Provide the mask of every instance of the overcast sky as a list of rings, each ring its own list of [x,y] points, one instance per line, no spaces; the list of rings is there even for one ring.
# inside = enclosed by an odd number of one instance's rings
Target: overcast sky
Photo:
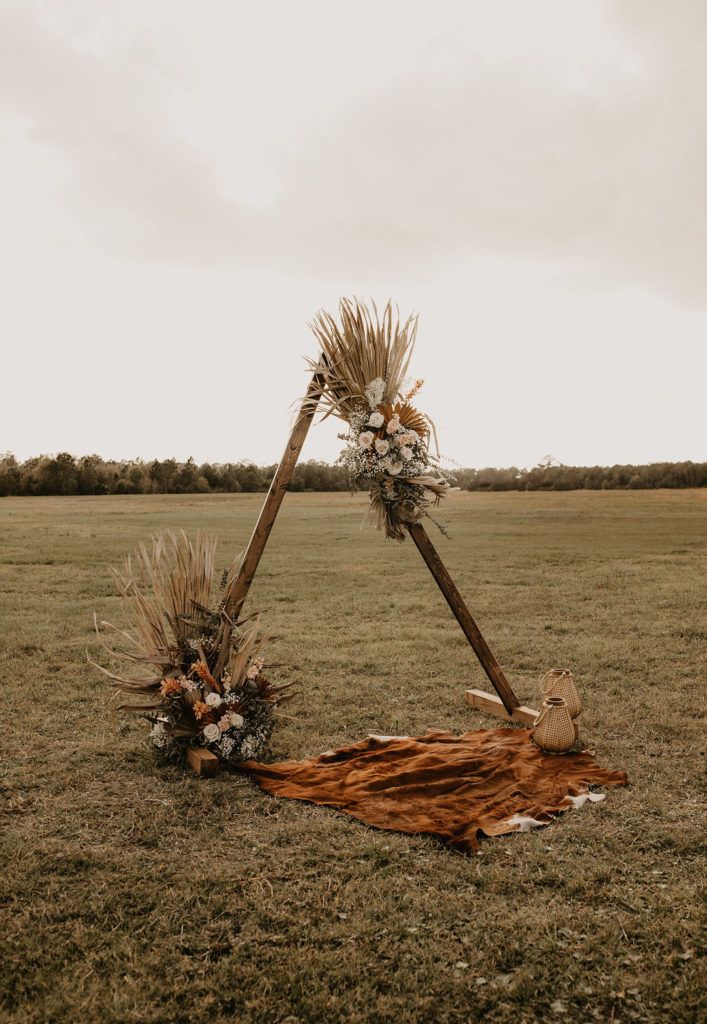
[[[483,0],[354,0],[148,0],[0,0],[0,185],[3,376],[0,447],[22,456],[63,450],[117,457],[276,461],[286,440],[290,404],[307,386],[302,355],[316,349],[306,324],[319,307],[333,308],[342,293],[397,300],[402,314],[419,311],[420,325],[413,374],[427,379],[418,403],[438,422],[444,454],[464,465],[532,465],[548,453],[571,465],[705,458],[705,344],[707,316],[707,6],[703,0]],[[338,425],[327,422],[311,431],[303,457],[334,459]]]

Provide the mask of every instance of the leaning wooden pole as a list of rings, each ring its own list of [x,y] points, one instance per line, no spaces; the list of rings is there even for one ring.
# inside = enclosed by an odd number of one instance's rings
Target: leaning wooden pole
[[[455,584],[421,523],[408,524],[407,529],[481,664],[485,672],[500,698],[509,716],[519,707],[520,703],[472,616]]]
[[[284,452],[272,481],[258,519],[245,552],[236,578],[228,596],[224,610],[227,616],[233,621],[237,620],[247,596],[276,518],[316,411],[323,383],[323,376],[315,371],[303,400]]]

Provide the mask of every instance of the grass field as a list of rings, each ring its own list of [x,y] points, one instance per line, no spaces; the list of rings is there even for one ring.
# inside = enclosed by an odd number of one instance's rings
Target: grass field
[[[465,858],[426,838],[376,832],[327,809],[271,799],[234,773],[207,782],[156,764],[140,720],[125,721],[106,706],[107,689],[84,659],[92,641],[92,613],[119,622],[122,616],[107,569],[157,529],[205,527],[219,535],[223,560],[246,543],[261,495],[3,499],[0,503],[2,727],[2,887],[0,1020],[18,1022],[351,1022],[696,1021],[703,1018],[704,975],[700,976],[701,720],[705,656],[702,560],[706,544],[704,491],[460,494],[448,504],[452,541],[433,537],[496,654],[525,703],[535,703],[540,672],[558,663],[572,666],[586,702],[582,733],[604,766],[627,769],[632,785],[535,833],[483,841],[481,857]],[[266,610],[275,675],[296,680],[301,694],[274,738],[278,757],[314,754],[373,732],[416,734],[432,726],[460,731],[495,723],[464,708],[463,690],[486,681],[413,545],[396,545],[359,526],[365,501],[342,495],[288,495],[248,604]]]

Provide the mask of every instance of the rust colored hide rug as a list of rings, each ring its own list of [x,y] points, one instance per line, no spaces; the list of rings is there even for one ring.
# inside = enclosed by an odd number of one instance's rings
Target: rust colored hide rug
[[[336,808],[375,828],[435,836],[463,854],[478,852],[480,834],[491,836],[524,831],[550,822],[560,812],[605,798],[588,790],[590,786],[622,786],[628,783],[626,772],[600,768],[588,751],[551,756],[533,745],[529,729],[496,728],[473,731],[459,736],[435,729],[420,737],[391,737],[371,736],[354,744],[307,760],[266,764],[250,761],[241,766],[266,793]]]

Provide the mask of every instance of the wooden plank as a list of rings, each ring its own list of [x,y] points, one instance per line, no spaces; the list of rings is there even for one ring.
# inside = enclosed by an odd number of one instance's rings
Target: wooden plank
[[[186,760],[198,777],[213,777],[218,773],[220,765],[219,757],[204,748],[187,747]]]
[[[510,714],[520,703],[505,676],[499,664],[487,644],[449,573],[422,525],[418,522],[407,525],[409,533],[421,554],[494,688],[498,694],[506,710]]]
[[[317,407],[324,379],[320,373],[315,372],[309,386],[277,470],[272,481],[234,582],[225,605],[226,614],[235,621],[238,617],[245,601],[294,470]]]
[[[466,701],[469,706],[486,713],[509,720],[517,721],[530,726],[534,725],[538,714],[535,710],[526,706],[515,707],[509,715],[499,697],[477,689],[470,689],[465,692]]]

